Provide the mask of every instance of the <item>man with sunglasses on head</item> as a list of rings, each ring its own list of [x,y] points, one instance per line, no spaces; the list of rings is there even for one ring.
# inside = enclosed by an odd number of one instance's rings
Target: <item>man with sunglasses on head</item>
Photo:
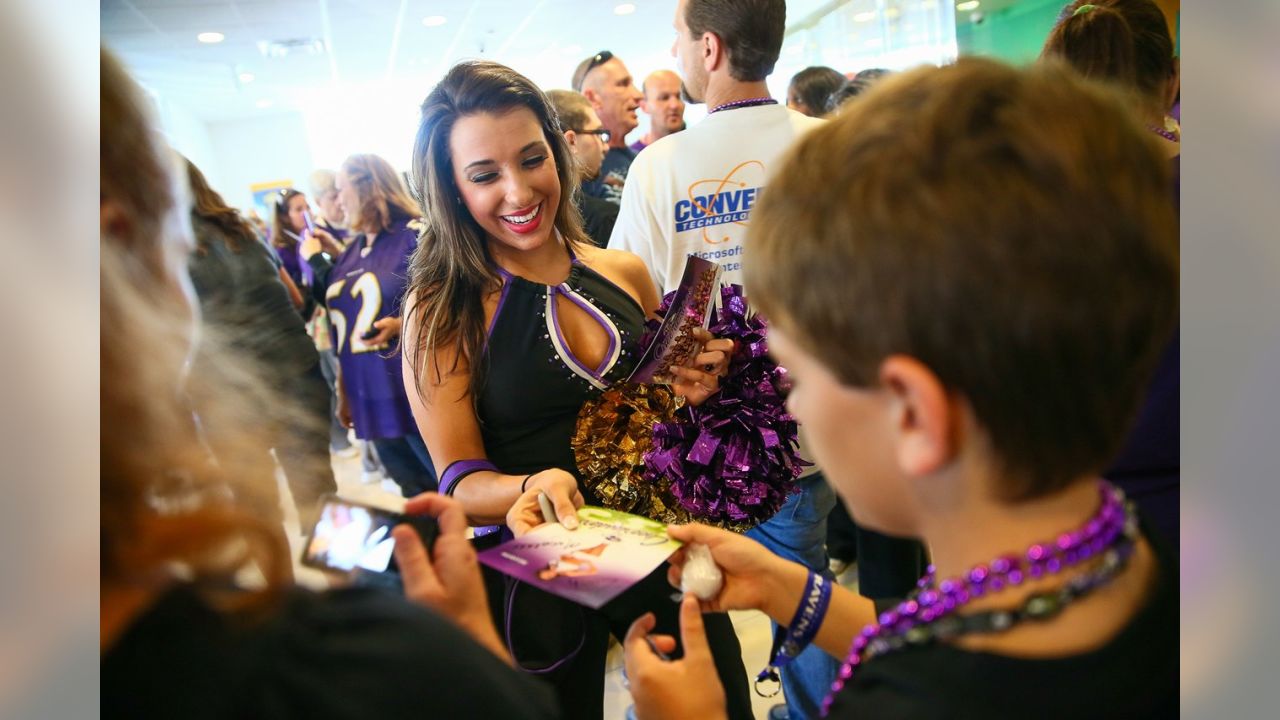
[[[583,60],[573,74],[573,89],[581,93],[589,102],[609,134],[608,151],[603,160],[598,178],[583,183],[583,192],[587,195],[607,200],[615,204],[619,203],[626,177],[635,154],[626,144],[624,137],[639,125],[637,110],[643,97],[625,64],[609,51],[605,50]]]
[[[550,90],[547,95],[559,119],[561,129],[572,152],[578,169],[578,177],[583,186],[600,176],[602,163],[609,148],[610,134],[585,96],[578,92],[567,90]],[[617,204],[580,192],[575,197],[575,203],[583,218],[585,230],[592,241],[599,247],[604,247],[609,240],[619,209]]]

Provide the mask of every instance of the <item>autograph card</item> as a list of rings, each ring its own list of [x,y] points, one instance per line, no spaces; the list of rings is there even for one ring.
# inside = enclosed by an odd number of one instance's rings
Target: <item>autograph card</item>
[[[665,525],[644,517],[598,507],[584,506],[578,510],[579,528],[570,531],[558,523],[544,524],[525,535],[479,553],[479,561],[489,567],[557,595],[594,609],[599,608],[647,576],[681,546],[681,542],[668,538]]]

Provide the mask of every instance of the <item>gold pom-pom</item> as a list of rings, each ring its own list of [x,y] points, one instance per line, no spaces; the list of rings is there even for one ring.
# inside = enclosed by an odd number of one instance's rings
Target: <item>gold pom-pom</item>
[[[666,524],[679,524],[707,521],[693,516],[679,505],[670,490],[670,479],[662,477],[655,482],[644,479],[644,457],[653,447],[653,429],[659,422],[671,422],[684,401],[666,385],[646,384],[620,384],[609,389],[596,398],[585,403],[579,413],[574,435],[571,441],[577,466],[587,488],[598,497],[604,507],[647,517]],[[719,522],[715,524],[740,532],[752,525]]]

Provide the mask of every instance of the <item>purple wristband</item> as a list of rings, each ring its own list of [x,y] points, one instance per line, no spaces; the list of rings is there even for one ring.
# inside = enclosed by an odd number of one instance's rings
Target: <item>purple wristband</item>
[[[800,603],[787,631],[786,637],[780,649],[777,665],[781,666],[796,656],[808,646],[816,636],[825,616],[831,596],[833,581],[820,574],[810,571]]]
[[[439,485],[439,492],[444,495],[452,495],[459,481],[470,474],[481,471],[490,471],[499,472],[498,468],[491,462],[486,459],[457,460],[450,464],[441,475]]]
[[[766,681],[777,682],[781,688],[778,670],[786,665],[802,652],[815,638],[827,612],[834,581],[810,570],[799,605],[788,627],[776,627],[768,665],[756,677],[757,692],[763,696],[769,696],[759,690],[759,684]]]

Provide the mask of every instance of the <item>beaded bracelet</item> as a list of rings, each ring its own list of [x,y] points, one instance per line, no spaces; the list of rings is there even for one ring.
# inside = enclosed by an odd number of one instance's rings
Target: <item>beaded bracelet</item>
[[[812,643],[824,619],[829,605],[833,582],[820,574],[810,571],[800,602],[789,625],[785,628],[778,626],[775,632],[774,641],[768,666],[758,674],[756,681],[757,693],[763,695],[758,688],[759,683],[768,680],[779,682],[778,669],[792,661]]]

